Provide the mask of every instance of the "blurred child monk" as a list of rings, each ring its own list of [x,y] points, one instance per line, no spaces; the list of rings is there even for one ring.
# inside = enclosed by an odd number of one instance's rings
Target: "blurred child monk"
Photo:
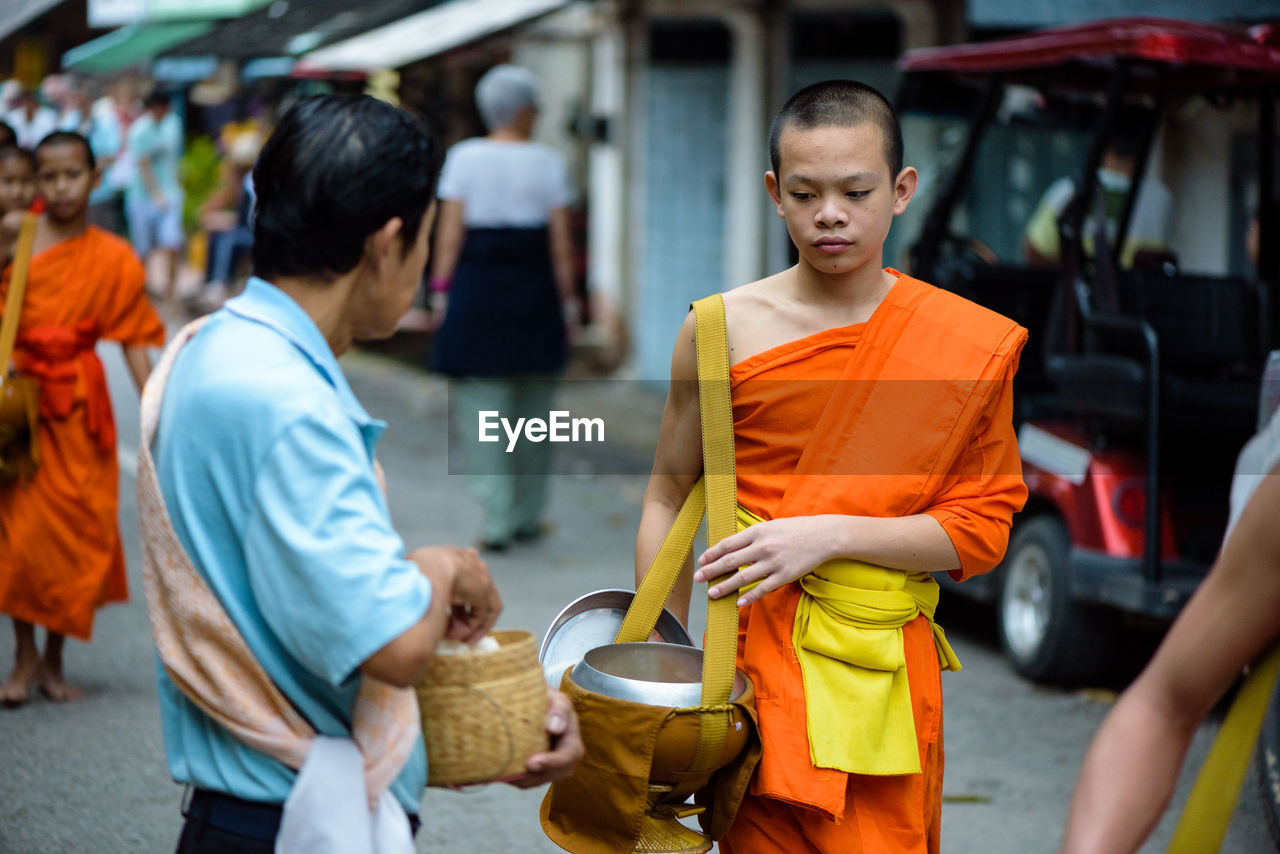
[[[13,617],[16,644],[14,669],[0,686],[0,705],[13,706],[26,702],[34,686],[54,702],[81,699],[83,690],[64,679],[62,650],[66,636],[88,641],[97,607],[127,598],[125,569],[117,520],[117,471],[115,430],[105,373],[93,347],[100,338],[120,342],[133,379],[141,389],[151,367],[146,347],[164,344],[165,329],[144,295],[144,271],[126,242],[85,222],[89,196],[99,176],[87,141],[77,133],[56,132],[44,138],[35,149],[37,187],[46,207],[39,220],[14,355],[15,370],[36,379],[40,387],[40,465],[33,479],[0,484],[0,611]],[[47,631],[43,656],[36,646],[35,624]],[[1,299],[9,286],[7,270],[0,286]]]
[[[16,227],[21,214],[31,208],[36,196],[35,171],[35,159],[32,153],[19,147],[14,143],[4,143],[0,140],[0,217],[7,217],[12,214],[15,218],[9,219],[10,224]]]
[[[933,618],[939,587],[929,573],[947,571],[957,580],[993,569],[1005,551],[1012,516],[1026,500],[1011,417],[1011,384],[1027,332],[1000,315],[882,265],[883,245],[894,217],[906,209],[918,182],[915,168],[903,167],[901,132],[891,106],[877,91],[858,83],[833,80],[803,89],[790,99],[773,124],[766,187],[799,252],[795,267],[725,293],[740,530],[699,556],[697,573],[687,570],[670,603],[678,615],[686,615],[692,581],[711,581],[711,597],[736,596],[740,611],[739,664],[755,683],[763,756],[733,825],[719,846],[725,854],[821,852],[923,854],[939,851],[943,760],[941,670],[960,666]],[[637,576],[642,576],[702,467],[693,316],[688,316],[674,348],[671,384],[637,541]]]

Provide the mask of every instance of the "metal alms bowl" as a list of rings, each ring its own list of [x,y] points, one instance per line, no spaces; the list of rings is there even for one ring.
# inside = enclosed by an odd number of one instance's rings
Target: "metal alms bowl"
[[[543,639],[539,653],[546,680],[552,687],[558,688],[565,671],[577,664],[590,649],[613,644],[628,609],[635,595],[633,591],[618,589],[605,589],[589,593],[568,604],[555,619]],[[684,627],[670,611],[664,609],[658,619],[654,632],[663,642],[692,647],[692,641]]]
[[[703,659],[703,651],[692,647],[667,643],[648,642],[604,645],[588,651],[572,670],[569,678],[581,688],[603,695],[641,704],[680,708],[696,707],[700,702]],[[745,677],[739,670],[736,675],[731,700],[740,697],[745,689]]]

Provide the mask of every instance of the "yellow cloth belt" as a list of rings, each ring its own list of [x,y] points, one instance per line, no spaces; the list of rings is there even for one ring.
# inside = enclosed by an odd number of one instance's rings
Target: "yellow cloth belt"
[[[853,560],[841,559],[824,563],[799,581],[803,591],[793,627],[793,640],[803,676],[811,760],[815,766],[868,775],[919,774],[921,769],[906,663],[902,627],[921,613],[929,619],[942,670],[959,671],[960,663],[941,629],[933,620],[939,594],[938,583],[927,573],[908,573]],[[763,520],[743,507],[737,509],[739,531]]]

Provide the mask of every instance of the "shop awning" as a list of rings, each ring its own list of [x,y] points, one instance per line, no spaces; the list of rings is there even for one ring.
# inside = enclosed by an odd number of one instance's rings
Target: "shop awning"
[[[487,0],[450,0],[435,7],[365,33],[306,54],[299,62],[298,70],[321,71],[398,68],[532,20],[567,6],[571,0],[504,0],[500,4]]]
[[[11,0],[3,5],[3,15],[0,15],[0,39],[5,38],[19,29],[40,15],[58,5],[63,0]]]
[[[137,24],[121,28],[70,50],[62,56],[63,68],[92,73],[108,73],[146,61],[176,46],[206,33],[215,26],[211,21],[188,21],[183,22]]]

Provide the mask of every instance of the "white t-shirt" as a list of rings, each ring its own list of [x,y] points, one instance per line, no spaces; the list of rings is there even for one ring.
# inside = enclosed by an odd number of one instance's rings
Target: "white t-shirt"
[[[12,110],[5,116],[5,120],[15,132],[19,146],[32,150],[44,137],[58,129],[58,114],[46,107],[39,107],[29,120],[24,108],[19,107]]]
[[[438,192],[439,199],[463,202],[465,224],[470,227],[537,227],[547,225],[551,211],[568,205],[573,198],[564,161],[554,149],[536,142],[495,141],[478,137],[457,143],[449,150],[440,178]]]
[[[1230,534],[1254,492],[1268,474],[1280,464],[1280,407],[1271,416],[1266,426],[1255,435],[1244,447],[1238,457],[1230,489],[1230,516],[1226,536]]]

